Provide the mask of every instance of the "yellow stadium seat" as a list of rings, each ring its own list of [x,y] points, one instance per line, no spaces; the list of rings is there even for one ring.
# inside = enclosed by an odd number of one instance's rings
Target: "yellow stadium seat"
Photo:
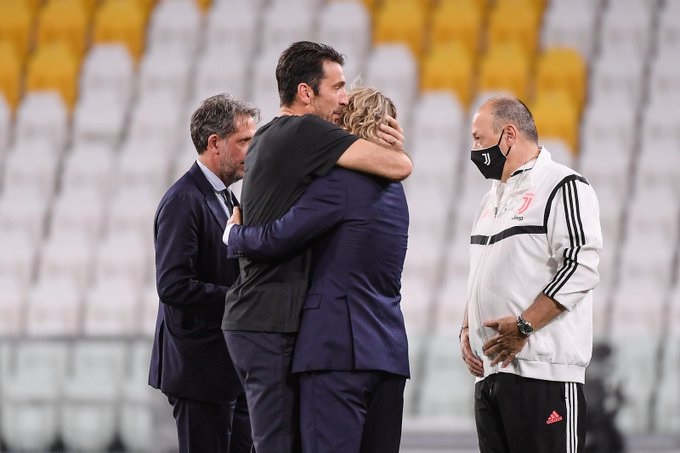
[[[500,44],[488,50],[481,60],[478,81],[478,89],[486,91],[493,91],[506,90],[511,92],[517,97],[524,100],[528,97],[528,84],[531,72],[529,60],[517,44],[513,42],[504,44]]]
[[[109,0],[96,12],[92,38],[92,43],[123,43],[127,48],[135,60],[139,59],[143,52],[145,36],[145,21],[144,14],[136,0]]]
[[[483,27],[483,11],[479,6],[475,0],[452,0],[441,2],[433,12],[431,29],[430,34],[430,46],[436,46],[442,43],[453,41],[465,43],[468,51],[472,56],[476,55],[480,47],[480,38]]]
[[[579,114],[575,105],[570,97],[562,91],[554,91],[536,98],[529,106],[533,114],[539,135],[539,139],[557,138],[563,140],[570,148],[572,153],[576,154],[578,149],[579,137]]]
[[[154,8],[158,2],[158,0],[134,0],[133,2],[137,4],[141,11],[143,15],[143,19],[145,24],[147,23],[152,12]],[[109,1],[121,1],[119,0],[106,0]]]
[[[59,42],[39,47],[29,61],[26,77],[26,91],[38,91],[51,90],[59,92],[65,104],[70,108],[74,106],[77,94],[78,64],[69,47],[63,43]]]
[[[494,4],[494,8],[498,10],[502,10],[507,13],[511,13],[514,11],[516,11],[529,8],[533,10],[536,14],[541,15],[545,8],[546,4],[546,0],[495,0]]]
[[[195,0],[196,4],[198,5],[202,12],[207,13],[205,12],[209,11],[212,5],[213,1],[211,0]]]
[[[8,0],[8,1],[0,1],[0,41],[10,41],[14,46],[18,56],[23,62],[29,50],[33,18],[32,11],[29,4],[17,1]]]
[[[374,44],[389,43],[404,43],[410,48],[417,60],[423,56],[426,18],[424,9],[418,0],[401,0],[397,1],[389,1],[383,4],[377,13],[374,29]]]
[[[3,95],[8,106],[14,111],[16,108],[20,99],[22,78],[21,63],[13,44],[6,41],[0,41],[0,95]]]
[[[51,0],[41,11],[39,15],[37,35],[37,42],[39,46],[56,42],[63,42],[68,45],[75,57],[80,61],[82,58],[87,42],[88,20],[87,12],[81,0]]]
[[[380,7],[383,1],[384,0],[362,0],[362,2],[366,7],[373,17],[375,17],[376,13]]]
[[[436,90],[447,90],[452,92],[463,106],[468,106],[471,100],[473,92],[473,85],[474,63],[463,44],[457,42],[445,43],[432,48],[424,60],[422,68],[421,83],[421,90],[425,91]]]
[[[520,7],[509,9],[509,6],[504,7],[498,4],[490,14],[489,22],[487,28],[487,44],[492,47],[499,44],[513,41],[518,43],[524,50],[527,55],[533,55],[536,51],[540,29],[540,14],[530,6],[529,0],[513,0],[521,4],[527,5],[521,9]]]
[[[581,54],[575,49],[563,47],[554,47],[545,50],[537,59],[536,75],[534,86],[534,91],[538,94],[550,91],[562,89],[571,96],[578,111],[581,111],[585,101],[587,86],[587,68],[585,60]]]

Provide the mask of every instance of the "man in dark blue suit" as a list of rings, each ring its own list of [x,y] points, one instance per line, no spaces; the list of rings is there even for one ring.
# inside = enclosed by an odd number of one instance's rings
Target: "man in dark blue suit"
[[[166,394],[173,409],[178,431],[179,451],[183,453],[245,453],[251,451],[250,427],[245,395],[229,354],[221,328],[225,295],[228,287],[233,284],[239,272],[237,260],[227,258],[227,249],[221,240],[224,226],[237,200],[227,187],[242,178],[245,153],[254,133],[259,114],[256,108],[225,95],[218,95],[205,100],[191,117],[191,136],[199,155],[197,161],[166,193],[161,200],[155,217],[156,283],[160,300],[148,383]]]
[[[408,209],[402,185],[376,177],[336,167],[314,181],[288,212],[274,223],[262,226],[231,225],[226,233],[231,256],[244,256],[257,260],[287,259],[312,246],[311,282],[304,306],[293,358],[293,373],[299,373],[302,446],[305,453],[398,453],[400,443],[405,379],[409,376],[408,348],[403,316],[400,307],[400,279],[407,247]],[[346,117],[358,109],[363,117],[370,114],[379,118],[396,113],[390,101],[375,90],[363,89],[350,93]],[[362,138],[362,131],[348,127],[351,132]],[[238,211],[231,221],[239,224]]]

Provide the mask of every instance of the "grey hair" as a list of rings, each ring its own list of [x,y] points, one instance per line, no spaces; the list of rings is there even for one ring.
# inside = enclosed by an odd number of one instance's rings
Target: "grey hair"
[[[538,134],[533,116],[528,107],[520,100],[516,98],[508,96],[496,96],[488,100],[493,118],[492,124],[495,133],[498,133],[506,124],[511,123],[515,125],[523,136],[534,142],[538,143]]]
[[[213,134],[217,134],[220,138],[224,138],[233,133],[236,129],[238,125],[236,123],[238,119],[244,116],[251,116],[257,124],[260,118],[260,113],[259,109],[249,103],[235,99],[234,97],[228,94],[223,93],[205,99],[191,117],[190,129],[191,137],[198,154],[202,154],[207,149],[208,143],[208,138]]]

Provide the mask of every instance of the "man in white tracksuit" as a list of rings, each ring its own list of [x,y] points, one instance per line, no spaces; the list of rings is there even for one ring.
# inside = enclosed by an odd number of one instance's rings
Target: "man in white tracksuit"
[[[470,252],[471,262],[467,293],[467,306],[460,334],[462,357],[471,373],[477,377],[475,388],[475,415],[481,452],[544,453],[584,452],[586,406],[583,391],[585,369],[592,356],[592,291],[599,281],[598,264],[602,241],[597,197],[586,179],[566,166],[553,162],[547,150],[539,146],[534,119],[527,107],[516,98],[501,96],[488,99],[475,114],[472,125],[473,149],[470,156],[485,178],[494,180],[490,191],[484,196],[472,228]]]

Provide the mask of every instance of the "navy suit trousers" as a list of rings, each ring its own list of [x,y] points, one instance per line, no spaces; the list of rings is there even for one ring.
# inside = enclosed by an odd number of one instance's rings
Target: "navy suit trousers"
[[[405,381],[404,377],[386,373],[366,371],[321,371],[300,375],[300,398],[302,449],[303,453],[398,453],[400,448]]]

